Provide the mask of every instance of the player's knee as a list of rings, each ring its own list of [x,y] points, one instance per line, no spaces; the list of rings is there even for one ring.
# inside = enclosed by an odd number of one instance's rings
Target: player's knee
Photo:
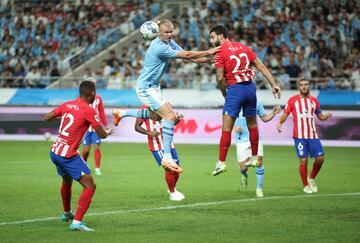
[[[324,156],[319,156],[321,157],[317,157],[316,160],[317,163],[320,164],[324,163],[325,159]]]
[[[171,112],[168,116],[168,120],[169,120],[173,122],[175,122],[177,117],[176,118],[176,114],[173,112]]]
[[[245,168],[247,168],[245,164],[247,162],[245,161],[241,162],[239,162],[239,165],[240,169],[245,170],[247,169]]]
[[[150,114],[150,118],[151,120],[160,121],[162,120],[162,117],[154,112],[151,111]]]
[[[91,184],[87,185],[87,188],[92,189],[90,190],[96,191],[96,184],[94,183],[89,183]]]
[[[88,153],[89,153],[90,149],[90,146],[84,146],[83,148],[83,152]]]
[[[308,158],[300,158],[300,164],[305,165],[309,164],[308,163]]]

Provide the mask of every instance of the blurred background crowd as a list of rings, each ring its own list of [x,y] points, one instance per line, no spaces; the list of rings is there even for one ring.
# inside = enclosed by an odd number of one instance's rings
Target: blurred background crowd
[[[360,90],[360,4],[355,0],[271,0],[267,1],[253,0],[230,0],[226,1],[202,0],[179,3],[171,19],[175,25],[174,38],[185,50],[203,50],[209,48],[209,29],[218,24],[225,25],[230,31],[230,40],[239,41],[251,47],[262,61],[269,67],[283,89],[295,89],[295,80],[299,77],[311,78],[313,88],[324,90]],[[101,60],[101,64],[95,69],[86,68],[84,77],[92,76],[97,78],[97,87],[111,89],[133,88],[142,66],[144,55],[150,42],[136,41],[120,50],[106,50],[109,46],[138,29],[143,22],[154,18],[164,11],[164,2],[155,0],[121,1],[112,0],[44,1],[10,1],[2,0],[0,7],[0,87],[45,88],[74,67],[82,64],[89,58],[102,51],[108,52],[108,58]],[[211,64],[198,64],[176,60],[171,63],[162,81],[163,88],[175,88],[208,90],[217,88],[214,70]],[[267,89],[264,79],[258,72],[256,80],[259,89]],[[79,52],[84,54],[76,64],[68,60]],[[74,85],[80,80],[74,80]]]

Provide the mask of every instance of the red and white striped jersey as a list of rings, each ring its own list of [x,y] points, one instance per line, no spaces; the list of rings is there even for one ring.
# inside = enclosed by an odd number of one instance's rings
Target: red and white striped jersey
[[[226,42],[222,44],[221,49],[216,55],[215,67],[216,69],[220,68],[224,68],[224,75],[227,86],[236,84],[236,83],[249,81],[253,80],[256,74],[254,70],[251,67],[251,63],[257,58],[256,54],[252,50],[252,49],[238,42]]]
[[[106,127],[108,124],[106,117],[104,108],[102,98],[100,95],[96,95],[96,97],[93,103],[91,104],[89,104],[96,112],[99,116],[102,124],[103,125]],[[93,132],[94,130],[91,125],[88,130],[89,132]]]
[[[157,121],[149,119],[143,119],[143,120],[145,124],[147,132],[148,131],[155,131],[160,133],[160,135],[155,137],[152,137],[148,135],[148,145],[150,150],[153,151],[159,151],[163,150],[163,141],[162,132],[163,122],[161,121]],[[172,148],[174,148],[174,144],[172,142],[171,147]]]
[[[98,116],[93,108],[81,98],[78,99],[71,101],[66,102],[56,108],[52,111],[56,117],[61,117],[61,121],[59,129],[59,134],[56,139],[51,148],[51,151],[58,155],[69,158],[79,154],[77,150],[80,144],[85,133],[90,125],[95,128],[101,125],[99,116]]]
[[[288,114],[291,112],[293,117],[294,128],[293,129],[293,138],[310,139],[318,139],[318,135],[316,131],[315,120],[316,114],[321,114],[320,104],[316,97],[311,96],[305,97],[301,97],[300,95],[296,95],[291,97],[288,101],[286,106],[284,112]]]

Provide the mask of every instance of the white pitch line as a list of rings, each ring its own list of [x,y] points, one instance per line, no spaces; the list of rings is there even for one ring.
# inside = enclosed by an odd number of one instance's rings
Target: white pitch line
[[[289,199],[309,198],[330,197],[353,196],[360,196],[360,192],[351,192],[353,193],[331,194],[305,195],[285,196],[276,196],[260,198],[255,198],[239,199],[218,201],[189,204],[172,206],[167,206],[155,208],[146,208],[138,209],[122,210],[105,212],[91,213],[85,215],[88,216],[99,216],[119,214],[123,214],[135,212],[147,212],[154,211],[171,210],[176,209],[198,207],[205,206],[209,206],[223,204],[231,203],[248,202],[262,201],[266,200]],[[24,220],[8,222],[0,222],[0,226],[9,225],[15,225],[22,224],[39,222],[46,221],[59,220],[59,217],[49,217],[47,218],[41,218]]]

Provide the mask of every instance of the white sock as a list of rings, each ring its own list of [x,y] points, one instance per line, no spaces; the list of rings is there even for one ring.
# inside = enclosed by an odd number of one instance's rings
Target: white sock
[[[73,219],[72,224],[81,224],[81,221],[75,220],[74,221]]]

